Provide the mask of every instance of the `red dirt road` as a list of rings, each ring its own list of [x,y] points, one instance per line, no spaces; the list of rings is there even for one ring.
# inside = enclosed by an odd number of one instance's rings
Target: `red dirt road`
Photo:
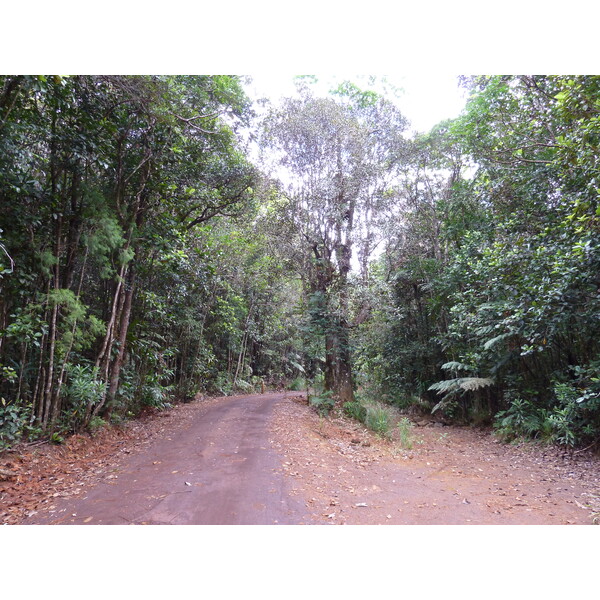
[[[40,513],[24,522],[34,524],[198,524],[212,525],[227,524],[293,524],[302,522],[305,507],[288,494],[287,483],[283,475],[279,458],[269,442],[267,425],[274,405],[285,397],[282,393],[270,395],[226,398],[205,405],[199,404],[189,420],[180,427],[155,440],[142,452],[125,460],[119,468],[80,498],[58,503],[52,512]]]
[[[466,428],[427,426],[413,428],[413,447],[404,449],[397,440],[381,440],[356,422],[340,417],[321,419],[297,393],[271,394],[208,399],[178,406],[145,422],[131,422],[122,433],[109,429],[92,438],[75,438],[61,447],[47,447],[0,458],[0,468],[16,472],[11,482],[0,483],[0,508],[4,508],[4,522],[14,524],[379,524],[590,524],[600,509],[600,459],[588,453],[568,456],[558,450],[530,445],[512,446],[497,443],[488,433]]]

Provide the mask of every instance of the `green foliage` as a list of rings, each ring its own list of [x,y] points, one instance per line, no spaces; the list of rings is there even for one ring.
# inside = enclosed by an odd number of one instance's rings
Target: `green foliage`
[[[468,392],[475,392],[480,389],[490,386],[494,384],[494,380],[490,378],[466,377],[448,380],[444,380],[431,385],[428,389],[434,391],[443,396],[441,401],[434,406],[431,411],[433,413],[441,409],[448,408],[457,397],[463,395]]]
[[[360,360],[372,383],[384,399],[419,397],[449,417],[487,422],[497,413],[496,427],[507,438],[530,436],[570,446],[594,444],[598,438],[598,395],[597,368],[600,302],[597,292],[600,263],[600,239],[598,235],[597,166],[593,158],[599,136],[598,77],[501,76],[471,78],[471,97],[461,118],[440,124],[429,134],[418,139],[415,160],[409,167],[403,194],[405,206],[398,206],[397,237],[388,233],[388,248],[380,260],[381,280],[372,284],[373,290],[388,281],[387,289],[372,300],[371,320],[362,327]],[[573,386],[570,397],[560,385]]]
[[[144,406],[155,408],[159,410],[163,410],[170,407],[172,405],[169,401],[170,393],[173,390],[168,386],[163,386],[155,380],[153,381],[147,379],[142,387],[141,394],[141,404]]]
[[[392,424],[393,413],[389,407],[378,403],[369,405],[366,408],[366,415],[364,423],[365,423],[366,427],[382,437],[389,437]]]
[[[325,391],[318,395],[309,395],[309,404],[316,409],[320,416],[328,416],[331,411],[335,406],[335,400],[333,397],[333,392],[329,391]]]
[[[85,233],[83,241],[89,253],[98,266],[100,278],[107,279],[112,277],[117,273],[119,250],[125,245],[125,237],[117,218],[109,213],[104,200],[96,191],[92,191],[94,198],[87,217],[90,229]],[[123,257],[130,260],[132,255]]]
[[[296,377],[298,378],[293,379],[289,385],[289,389],[293,391],[298,391],[305,390],[307,385],[305,378],[301,377]]]
[[[600,400],[597,396],[582,395],[581,390],[571,383],[558,383],[554,384],[554,402],[551,408],[540,406],[534,402],[518,398],[514,399],[507,410],[499,412],[496,416],[495,428],[498,435],[503,439],[509,441],[519,438],[532,438],[569,447],[597,442],[600,431],[598,415],[598,407]]]
[[[13,404],[9,404],[4,398],[0,398],[0,450],[9,448],[20,441],[27,429],[27,425],[29,421],[31,413],[30,408]]]
[[[367,418],[367,409],[360,401],[356,400],[355,401],[349,402],[344,403],[342,407],[343,410],[346,415],[362,423],[365,423]]]
[[[506,441],[511,441],[520,437],[525,437],[530,438],[545,434],[547,440],[551,433],[551,428],[548,421],[548,410],[537,407],[534,403],[520,398],[515,398],[511,403],[510,407],[505,411],[499,412],[496,416],[495,428],[498,435]]]
[[[242,124],[249,125],[250,106],[237,76],[78,76],[68,77],[0,76],[0,210],[2,294],[0,300],[0,362],[15,369],[13,381],[0,381],[0,393],[21,405],[35,406],[35,423],[48,432],[55,426],[65,431],[82,427],[91,407],[103,409],[98,417],[136,412],[144,405],[165,406],[174,385],[185,392],[207,386],[218,370],[228,370],[228,354],[241,344],[240,322],[247,317],[251,290],[241,289],[235,298],[235,270],[243,263],[218,271],[228,252],[219,247],[213,255],[199,232],[210,221],[227,214],[229,219],[255,207],[255,169],[246,156],[234,130]],[[207,318],[218,297],[235,310]],[[246,379],[251,357],[244,356],[240,370]],[[237,259],[244,240],[231,253]],[[86,365],[99,365],[93,376]],[[101,397],[95,383],[104,386]],[[211,335],[218,329],[224,336]]]
[[[17,378],[17,374],[14,368],[7,366],[1,366],[1,375],[3,380],[13,384]]]
[[[107,425],[107,421],[101,417],[95,416],[89,420],[88,427],[89,431],[93,434],[97,432],[103,428]]]
[[[464,78],[471,94],[463,115],[409,141],[403,133],[407,123],[391,102],[367,87],[344,81],[329,98],[316,98],[309,89],[270,114],[260,140],[279,151],[292,186],[277,183],[258,173],[237,133],[251,125],[252,110],[235,76],[0,76],[0,350],[3,445],[41,432],[61,434],[94,422],[123,419],[147,406],[167,407],[173,397],[192,397],[199,389],[224,394],[257,389],[258,381],[295,388],[313,381],[315,408],[327,415],[334,403],[320,388],[360,389],[360,401],[344,404],[344,412],[389,435],[379,401],[401,408],[432,407],[447,417],[485,421],[495,414],[498,433],[508,440],[523,436],[573,447],[597,444],[600,428],[600,344],[598,157],[600,138],[600,76],[501,76]]]
[[[397,424],[397,428],[400,446],[404,449],[410,450],[413,446],[414,442],[413,428],[412,424],[408,418],[402,417]]]
[[[67,376],[67,382],[64,393],[66,403],[62,417],[67,427],[76,431],[87,425],[86,421],[91,411],[101,400],[105,391],[106,385],[99,377],[99,368],[81,364],[68,364],[66,368]]]

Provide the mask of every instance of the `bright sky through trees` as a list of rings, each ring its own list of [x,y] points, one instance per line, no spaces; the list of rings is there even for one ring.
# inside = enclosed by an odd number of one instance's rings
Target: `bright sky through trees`
[[[423,132],[427,131],[442,120],[457,117],[464,106],[466,98],[465,91],[458,86],[458,76],[425,74],[423,75],[389,75],[385,77],[389,90],[395,95],[394,100],[410,122],[412,130]],[[294,77],[280,74],[251,75],[253,81],[246,86],[247,93],[254,98],[265,97],[274,102],[285,96],[295,95]],[[324,95],[346,78],[356,82],[359,86],[368,84],[369,76],[343,75],[316,75],[318,82],[314,88]],[[377,80],[383,80],[382,76],[377,76]]]

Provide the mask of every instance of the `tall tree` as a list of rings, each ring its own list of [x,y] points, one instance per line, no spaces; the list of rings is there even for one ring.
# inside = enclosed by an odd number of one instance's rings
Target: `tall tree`
[[[127,412],[123,372],[144,328],[138,314],[153,290],[152,265],[172,263],[195,228],[220,215],[233,215],[253,200],[254,167],[247,161],[234,129],[246,119],[249,106],[236,76],[167,77],[159,76],[81,76],[67,77],[21,76],[0,78],[0,227],[2,231],[2,296],[0,300],[0,361],[19,376],[0,383],[0,389],[24,414],[32,405],[33,419],[43,430],[84,424],[93,416],[108,417],[115,406]],[[73,388],[87,378],[95,391],[86,398]],[[15,257],[15,268],[6,273],[5,256]],[[129,368],[125,378],[133,379]]]
[[[297,266],[303,277],[315,322],[320,324],[324,340],[324,363],[325,385],[342,403],[353,399],[353,380],[350,342],[349,279],[356,248],[360,249],[363,259],[368,256],[373,240],[370,228],[390,189],[390,175],[402,167],[406,144],[401,135],[407,123],[397,109],[380,97],[370,92],[363,92],[350,83],[339,89],[338,98],[316,98],[306,91],[301,98],[286,100],[281,108],[272,112],[266,122],[264,145],[276,157],[280,175],[285,182],[286,205],[282,206],[289,229],[294,236],[298,257]]]

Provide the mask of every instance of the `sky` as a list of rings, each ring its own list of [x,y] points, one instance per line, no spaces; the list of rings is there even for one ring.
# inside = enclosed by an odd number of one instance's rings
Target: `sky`
[[[458,116],[463,108],[466,100],[465,91],[459,88],[457,75],[442,74],[430,75],[414,75],[387,75],[386,80],[400,90],[397,103],[401,111],[410,122],[412,131],[426,132],[442,120]],[[252,78],[252,82],[246,86],[247,93],[254,98],[266,97],[275,102],[281,98],[295,93],[292,75],[284,75],[280,73],[267,74],[262,73],[258,75],[249,74]],[[325,93],[334,86],[329,84],[346,79],[355,80],[355,76],[344,74],[342,75],[317,75],[319,83],[324,82],[320,89]]]

